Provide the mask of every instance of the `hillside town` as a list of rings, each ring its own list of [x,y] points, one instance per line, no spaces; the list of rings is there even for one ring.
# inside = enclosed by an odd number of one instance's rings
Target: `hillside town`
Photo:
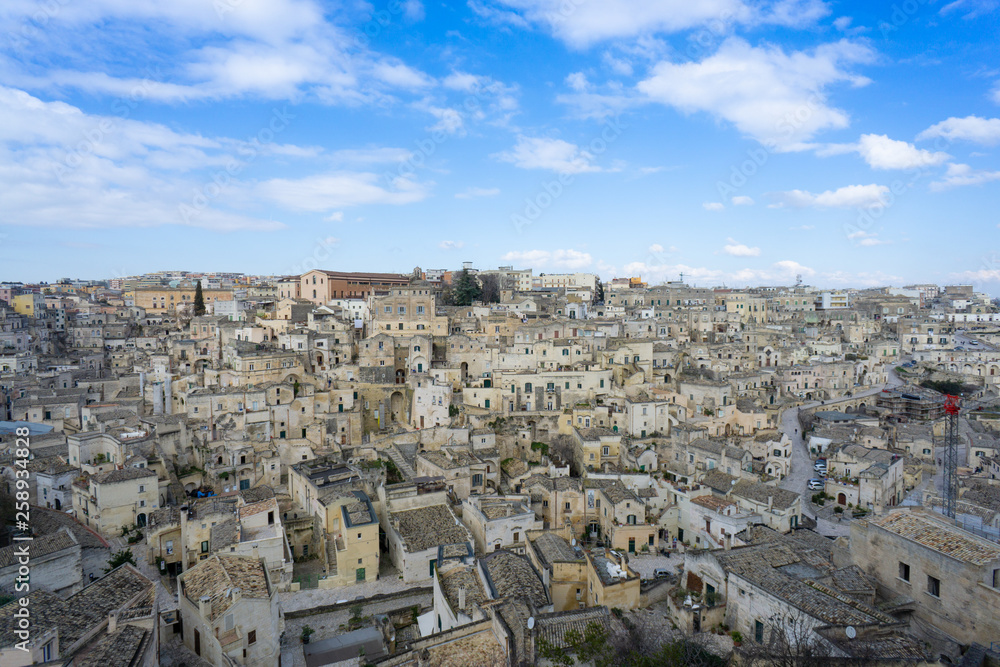
[[[966,284],[831,290],[808,285],[726,288],[579,273],[551,274],[505,266],[485,270],[467,262],[460,268],[385,274],[315,269],[286,277],[168,271],[104,280],[0,285],[0,665],[129,665],[464,667],[503,665],[1000,665],[1000,324],[998,303]],[[641,647],[648,662],[625,661],[623,647]]]

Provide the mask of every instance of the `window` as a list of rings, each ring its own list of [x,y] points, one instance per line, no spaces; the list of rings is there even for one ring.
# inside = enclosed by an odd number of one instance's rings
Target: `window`
[[[609,456],[610,454],[610,448],[609,446],[606,446],[602,447],[602,455],[605,456]]]
[[[908,563],[899,562],[899,578],[906,582],[910,582],[910,567]]]
[[[165,544],[166,550],[166,554],[168,555],[172,555],[173,553],[173,541],[171,540],[167,540]]]
[[[929,575],[927,577],[927,593],[932,596],[936,597],[940,597],[940,580]]]
[[[201,552],[203,553],[207,553],[209,549],[209,542],[204,540],[201,544]]]
[[[256,643],[256,630],[250,630],[247,635],[247,641],[248,645],[252,645]]]
[[[754,623],[754,638],[757,643],[763,643],[763,631],[764,629],[762,621],[756,620]]]

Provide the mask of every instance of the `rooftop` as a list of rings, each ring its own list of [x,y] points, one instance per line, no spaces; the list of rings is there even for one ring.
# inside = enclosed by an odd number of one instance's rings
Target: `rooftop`
[[[486,574],[494,599],[510,597],[526,601],[535,607],[543,607],[549,604],[548,593],[534,568],[525,556],[501,549],[481,558],[480,562]]]
[[[463,543],[471,541],[471,536],[449,507],[443,504],[401,511],[390,512],[390,520],[402,538],[408,552],[417,552],[446,544]]]
[[[988,541],[954,527],[929,515],[907,511],[893,511],[884,517],[868,521],[871,524],[950,557],[977,566],[981,566],[1000,559],[1000,548]]]
[[[215,619],[232,606],[234,602],[234,589],[238,589],[241,597],[250,598],[270,598],[270,592],[264,567],[261,561],[246,557],[214,555],[186,571],[181,577],[183,594],[194,604],[198,605],[200,598],[207,596],[211,599],[211,619]]]

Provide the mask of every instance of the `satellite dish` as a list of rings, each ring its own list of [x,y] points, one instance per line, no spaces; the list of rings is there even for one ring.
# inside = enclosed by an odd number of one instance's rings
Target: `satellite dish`
[[[535,620],[533,616],[527,620],[527,628],[529,629],[533,629],[535,625]]]
[[[576,546],[576,539],[574,538],[571,539],[571,544],[572,546]]]
[[[852,626],[848,626],[845,631],[846,636],[850,639],[856,638],[857,634],[856,629]]]

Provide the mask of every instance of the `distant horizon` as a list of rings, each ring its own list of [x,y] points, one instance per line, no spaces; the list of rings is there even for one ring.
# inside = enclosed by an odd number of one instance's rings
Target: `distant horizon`
[[[847,286],[830,287],[804,282],[800,284],[793,283],[765,283],[742,285],[699,285],[686,280],[682,283],[687,287],[702,289],[727,289],[740,290],[772,287],[801,288],[810,288],[820,291],[836,292],[874,290],[893,288],[905,289],[907,285],[919,285],[934,284],[941,288],[949,286],[972,286],[975,292],[988,294],[993,298],[998,298],[992,293],[976,288],[974,284],[967,282],[934,283],[930,281],[924,281],[868,286]],[[233,273],[249,277],[274,278],[289,274],[250,273],[245,271],[228,270],[224,271],[201,271],[173,268],[175,269],[159,269],[133,275],[138,276],[158,273],[181,272],[192,274],[211,275],[218,273]],[[0,284],[17,283],[28,285],[56,285],[61,280],[92,282],[108,282],[117,278],[125,279],[130,276],[118,276],[99,278],[75,278],[63,276],[58,279],[43,281],[31,281],[0,278]],[[589,271],[547,271],[545,275],[571,273],[594,274],[605,285],[613,279],[622,279],[642,276],[631,276],[621,275],[608,278]],[[394,273],[402,275],[410,275],[417,264],[408,271],[390,271],[382,269],[365,271],[318,267],[322,270],[361,273]],[[654,283],[644,280],[648,288],[662,286],[672,282],[682,282],[678,279],[666,279]],[[492,271],[499,267],[471,267],[478,271]],[[452,268],[444,270],[455,272],[461,272],[463,268]],[[531,267],[522,267],[513,270],[527,270]],[[533,269],[534,275],[543,275]]]

